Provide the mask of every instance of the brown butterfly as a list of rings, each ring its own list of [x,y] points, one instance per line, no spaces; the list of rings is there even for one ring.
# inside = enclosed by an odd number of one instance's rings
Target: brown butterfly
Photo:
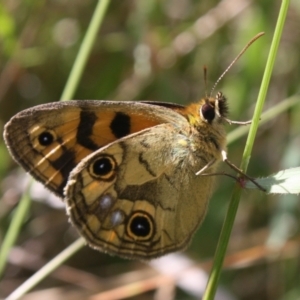
[[[6,124],[4,134],[5,141],[14,159],[36,179],[65,201],[67,212],[73,224],[91,247],[106,252],[129,258],[149,259],[185,248],[204,217],[213,188],[214,176],[201,176],[215,173],[217,165],[222,160],[227,161],[224,122],[230,122],[227,118],[227,100],[220,91],[215,97],[205,97],[198,102],[185,107],[176,104],[153,102],[75,101],[44,104],[22,111],[16,115]]]

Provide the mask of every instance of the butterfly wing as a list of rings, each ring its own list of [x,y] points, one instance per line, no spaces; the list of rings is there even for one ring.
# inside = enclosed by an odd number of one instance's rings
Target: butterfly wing
[[[159,124],[169,122],[177,122],[184,118],[169,108],[136,102],[90,101],[84,100],[52,103],[41,105],[22,111],[12,118],[5,127],[4,136],[5,141],[14,159],[37,180],[42,182],[46,187],[59,196],[63,198],[63,189],[67,182],[69,174],[82,159],[98,149],[122,137]]]
[[[207,162],[201,160],[193,150],[193,142],[189,136],[189,125],[186,120],[185,126],[178,126],[171,124],[162,124],[125,137],[102,148],[87,157],[72,171],[65,191],[67,208],[71,221],[90,246],[99,250],[129,258],[149,259],[163,255],[167,253],[185,248],[194,232],[204,217],[213,182],[213,177],[198,176],[194,174],[203,167]]]

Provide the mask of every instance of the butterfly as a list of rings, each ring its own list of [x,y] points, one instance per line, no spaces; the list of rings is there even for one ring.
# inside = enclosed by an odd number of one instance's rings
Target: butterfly
[[[218,162],[222,160],[221,152],[226,150],[226,137],[223,124],[227,111],[226,98],[219,92],[215,98],[207,98],[187,107],[168,103],[150,102],[76,101],[60,102],[40,105],[23,111],[14,116],[5,127],[4,138],[10,152],[15,160],[37,180],[41,182],[52,192],[64,199],[70,220],[91,247],[111,253],[130,258],[148,259],[185,248],[204,217],[213,187],[214,176],[195,175],[200,170],[206,167],[206,172],[214,172]]]
[[[214,185],[214,176],[203,176],[214,174],[220,161],[231,163],[227,160],[225,122],[233,123],[227,119],[228,108],[227,101],[222,93],[218,92],[215,97],[206,96],[200,100],[185,107],[177,104],[158,102],[148,102],[83,100],[51,103],[36,106],[25,110],[17,114],[5,125],[4,140],[13,158],[37,180],[41,182],[51,191],[63,199],[71,222],[92,248],[127,258],[147,260],[186,248],[195,232],[204,218]]]

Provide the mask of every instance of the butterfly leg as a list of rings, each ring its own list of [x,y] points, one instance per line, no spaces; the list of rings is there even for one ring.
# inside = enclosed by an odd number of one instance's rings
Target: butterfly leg
[[[228,119],[224,117],[222,117],[223,119],[224,120],[230,125],[234,124],[239,125],[248,125],[252,123],[252,120],[246,121],[235,121]]]
[[[197,172],[196,171],[196,176],[197,176],[201,174],[216,162],[216,160],[215,159],[211,161],[207,164],[201,169]]]
[[[249,176],[240,169],[237,167],[232,163],[228,160],[226,151],[224,150],[221,151],[223,161],[228,164],[228,166],[237,172],[243,177],[247,179],[257,186],[258,188],[264,192],[266,192],[266,190],[259,184],[255,181],[255,179]]]

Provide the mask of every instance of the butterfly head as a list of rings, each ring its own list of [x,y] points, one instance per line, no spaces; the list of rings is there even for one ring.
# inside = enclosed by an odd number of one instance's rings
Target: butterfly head
[[[205,98],[200,102],[204,102],[199,108],[199,113],[201,120],[205,122],[210,124],[214,122],[214,121],[221,122],[222,118],[226,117],[228,110],[227,101],[224,95],[220,92],[218,92],[215,98]]]
[[[205,126],[205,124],[209,127],[216,125],[221,124],[228,119],[226,118],[228,111],[227,100],[224,95],[219,91],[215,97],[207,97],[203,98],[197,103],[193,103],[188,106],[181,112],[188,120],[191,125],[196,127],[200,127]]]

